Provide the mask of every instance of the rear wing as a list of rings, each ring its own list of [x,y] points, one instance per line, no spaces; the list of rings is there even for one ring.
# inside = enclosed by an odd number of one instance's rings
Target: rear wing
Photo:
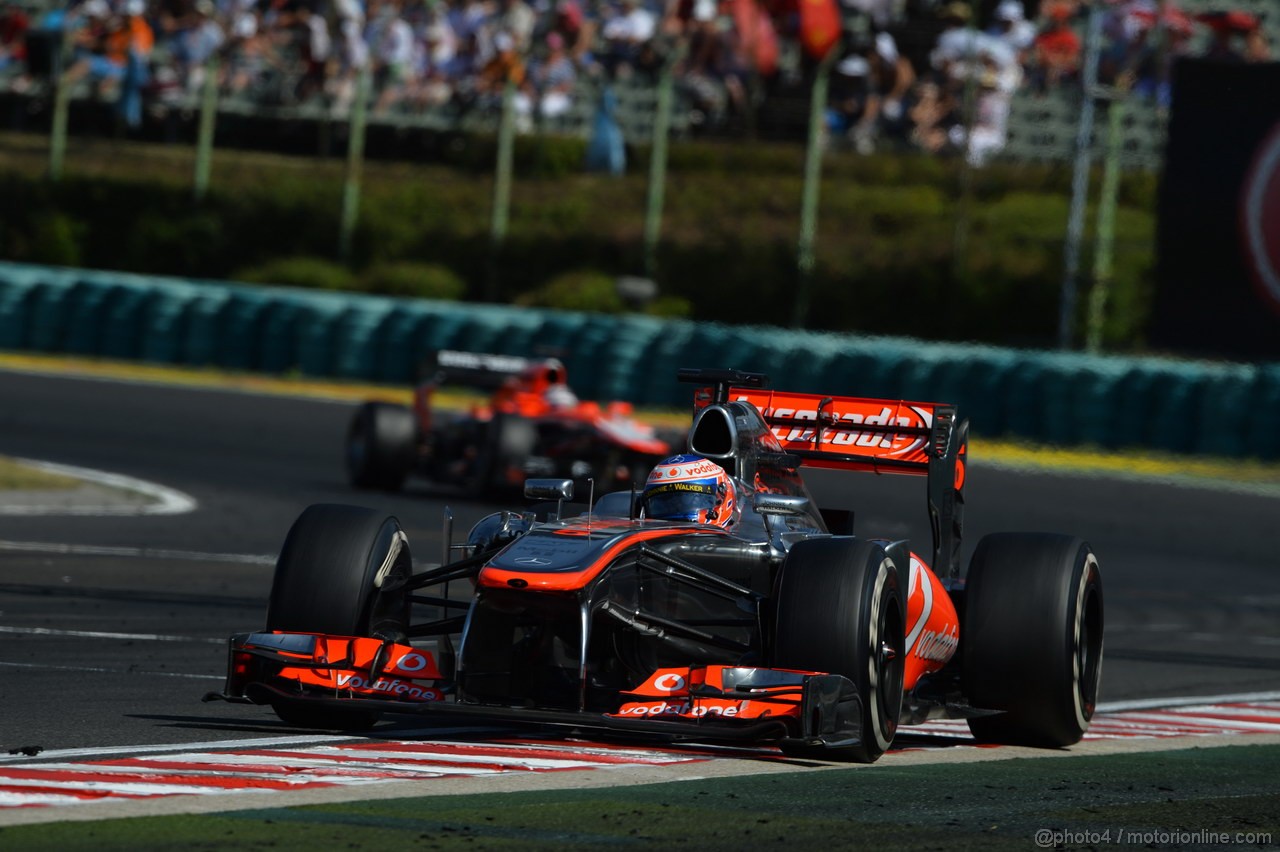
[[[968,421],[959,419],[953,404],[799,393],[770,390],[766,375],[729,370],[694,370],[680,370],[681,381],[714,383],[695,392],[695,411],[713,404],[746,403],[756,408],[782,452],[810,468],[926,476],[928,510],[933,536],[933,569],[943,578],[958,578],[963,519],[963,489],[966,473]]]
[[[730,387],[728,393],[729,400],[748,402],[758,409],[785,452],[800,457],[806,466],[827,469],[927,475],[932,460],[952,456],[957,435],[955,405],[853,397],[843,397]]]
[[[421,374],[423,380],[437,386],[444,385],[456,385],[487,390],[495,390],[512,378],[531,374],[539,368],[558,372],[559,381],[563,381],[564,367],[554,359],[537,360],[516,356],[441,349],[431,354],[422,365]]]

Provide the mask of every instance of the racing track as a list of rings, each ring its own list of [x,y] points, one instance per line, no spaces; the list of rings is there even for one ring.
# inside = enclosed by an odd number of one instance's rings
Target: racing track
[[[147,746],[235,742],[248,749],[255,739],[299,736],[265,709],[199,701],[203,692],[220,687],[227,634],[261,625],[273,555],[297,512],[312,502],[362,502],[399,515],[420,561],[439,559],[442,508],[451,505],[459,538],[474,520],[495,509],[414,484],[406,495],[354,493],[342,481],[340,443],[351,405],[304,399],[0,371],[0,455],[43,459],[137,477],[187,494],[198,504],[192,513],[117,517],[0,515],[0,750],[7,753],[28,746],[85,757]],[[1273,495],[1003,469],[973,458],[968,487],[966,555],[983,532],[1024,529],[1070,531],[1090,540],[1101,559],[1105,578],[1108,631],[1102,695],[1104,702],[1280,691],[1280,577],[1273,543],[1280,499]],[[909,536],[927,548],[922,480],[857,477],[813,483],[822,502],[837,500],[855,508],[860,532],[885,536]],[[389,740],[421,729],[421,722],[407,717],[381,730]]]

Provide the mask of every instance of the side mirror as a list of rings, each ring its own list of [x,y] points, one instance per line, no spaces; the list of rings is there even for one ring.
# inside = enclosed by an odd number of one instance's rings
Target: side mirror
[[[571,500],[574,494],[574,482],[569,479],[529,479],[525,481],[524,495],[527,499],[548,500]]]

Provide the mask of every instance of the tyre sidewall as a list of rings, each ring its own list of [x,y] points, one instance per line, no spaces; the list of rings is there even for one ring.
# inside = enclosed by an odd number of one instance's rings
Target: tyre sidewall
[[[1029,534],[994,534],[983,539],[975,551],[966,584],[965,611],[961,632],[964,691],[976,708],[1006,711],[1001,715],[971,720],[971,728],[983,737],[1031,745],[1061,746],[1076,743],[1087,729],[1096,704],[1102,657],[1102,588],[1097,559],[1085,542],[1067,535]],[[1082,666],[1082,647],[1092,642]]]
[[[291,528],[278,558],[267,613],[267,630],[354,636],[390,631],[402,632],[407,623],[408,596],[393,596],[397,584],[402,584],[411,571],[411,558],[406,539],[397,519],[367,508],[323,503],[306,508]]]
[[[849,752],[856,761],[872,762],[892,744],[901,708],[905,611],[898,568],[880,545],[854,539],[833,538],[796,543],[780,571],[777,584],[772,658],[775,666],[841,674],[853,682],[863,701],[863,743]],[[898,650],[895,661],[887,666],[877,667],[880,646],[885,640]]]

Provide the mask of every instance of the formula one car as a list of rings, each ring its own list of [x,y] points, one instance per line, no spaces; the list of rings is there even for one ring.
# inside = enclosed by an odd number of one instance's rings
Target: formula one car
[[[365,402],[355,411],[346,436],[345,453],[349,481],[357,487],[398,490],[412,473],[440,482],[458,484],[475,494],[493,494],[519,488],[528,476],[571,478],[580,484],[593,479],[599,489],[627,487],[670,451],[670,445],[651,426],[632,417],[632,405],[622,402],[599,403],[579,400],[567,384],[565,366],[556,359],[533,361],[517,357],[441,350],[427,371],[428,379],[416,387],[413,407],[384,402]],[[437,412],[432,400],[446,384],[492,391],[488,403],[472,405],[467,413],[454,416]]]
[[[301,726],[354,730],[368,727],[387,711],[676,738],[774,743],[790,754],[873,762],[892,744],[899,727],[939,717],[964,718],[979,741],[1061,748],[1081,739],[1095,710],[1103,649],[1103,594],[1098,562],[1088,544],[1070,535],[1004,532],[983,538],[964,573],[959,563],[968,430],[952,405],[775,392],[762,374],[726,370],[680,370],[680,378],[698,384],[689,451],[656,467],[644,491],[609,492],[591,506],[572,506],[572,482],[539,478],[526,483],[526,496],[547,501],[524,512],[497,512],[476,524],[464,543],[454,544],[446,522],[446,564],[417,572],[398,520],[367,508],[312,505],[294,522],[278,559],[264,629],[231,637],[225,691],[205,698],[271,705],[281,720]],[[817,507],[800,473],[806,467],[922,476],[933,537],[929,561],[903,541],[853,533],[849,509]],[[694,476],[714,470],[732,477],[734,499],[681,520],[656,520],[660,496],[709,494]],[[449,595],[450,585],[468,590],[465,601]]]

